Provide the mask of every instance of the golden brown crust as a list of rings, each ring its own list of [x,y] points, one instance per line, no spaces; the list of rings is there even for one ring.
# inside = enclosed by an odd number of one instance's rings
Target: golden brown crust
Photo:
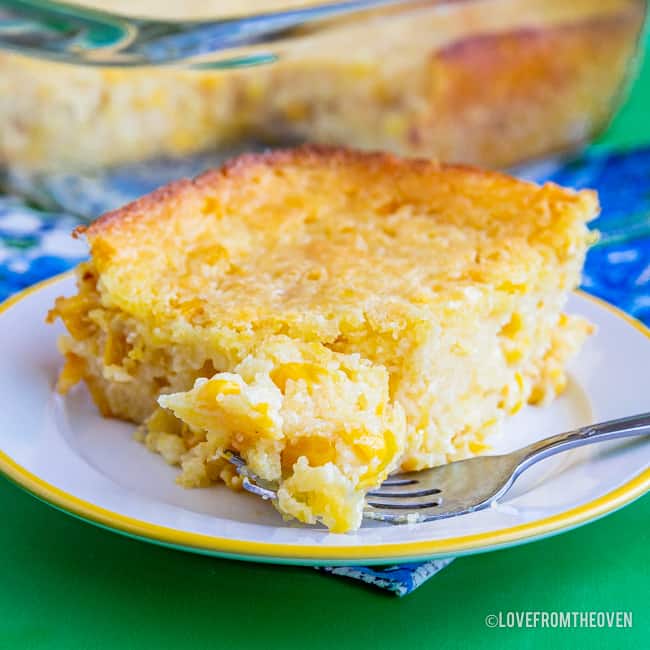
[[[219,187],[227,178],[236,181],[256,167],[279,168],[288,164],[320,165],[325,164],[362,164],[374,169],[404,166],[404,160],[386,152],[370,152],[354,151],[347,148],[313,144],[293,148],[279,149],[256,153],[247,153],[234,158],[227,162],[221,167],[208,170],[193,179],[182,179],[161,187],[146,195],[118,209],[106,213],[84,229],[86,236],[91,239],[116,227],[124,228],[140,215],[154,211],[171,201],[178,201],[189,192],[203,193],[208,188],[213,195],[219,193]],[[408,164],[419,167],[421,170],[441,168],[437,163],[426,159],[410,159]]]
[[[282,169],[290,166],[313,167],[335,167],[342,170],[346,167],[362,168],[366,175],[381,174],[388,179],[404,171],[421,175],[433,174],[437,172],[449,172],[460,177],[472,176],[478,179],[492,179],[501,186],[534,185],[495,171],[478,169],[469,165],[453,164],[444,164],[426,158],[402,158],[386,152],[361,151],[338,147],[311,144],[293,148],[271,150],[259,153],[247,153],[232,159],[221,167],[205,171],[194,179],[184,179],[172,182],[116,210],[105,213],[90,225],[76,229],[76,234],[85,234],[90,241],[101,235],[106,235],[112,231],[126,229],[144,215],[164,217],[162,210],[171,204],[178,204],[191,195],[198,196],[212,195],[217,196],[230,183],[237,184],[256,169]],[[576,192],[555,186],[560,195],[577,196]]]
[[[170,183],[155,190],[127,204],[121,208],[105,213],[88,226],[82,226],[76,229],[75,232],[83,233],[90,239],[102,233],[106,233],[118,224],[122,227],[128,226],[131,221],[139,215],[155,210],[160,206],[179,198],[188,190],[195,186],[195,181],[188,179],[181,179]]]
[[[642,6],[631,4],[619,12],[583,20],[576,23],[515,29],[497,33],[486,33],[462,39],[432,54],[430,112],[415,120],[408,131],[408,142],[414,151],[434,150],[444,160],[459,160],[493,166],[512,165],[524,159],[553,153],[586,142],[605,126],[627,77],[626,70],[635,45],[643,15]]]

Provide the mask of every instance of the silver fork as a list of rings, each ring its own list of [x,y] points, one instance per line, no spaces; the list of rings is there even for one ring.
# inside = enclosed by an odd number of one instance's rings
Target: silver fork
[[[518,477],[532,465],[552,455],[591,443],[650,434],[650,412],[590,425],[541,440],[505,455],[482,456],[456,462],[426,470],[390,476],[379,488],[368,493],[364,518],[398,524],[423,522],[456,516],[488,508],[506,494]],[[237,453],[227,450],[222,455],[236,467],[246,490],[268,500],[277,499],[277,484],[262,479],[249,470],[245,462]]]

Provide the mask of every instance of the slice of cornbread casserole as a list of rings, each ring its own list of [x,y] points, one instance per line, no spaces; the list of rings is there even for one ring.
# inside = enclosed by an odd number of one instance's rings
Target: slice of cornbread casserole
[[[565,386],[564,365],[589,331],[588,323],[562,313],[567,295],[577,284],[591,235],[585,225],[598,210],[595,193],[570,191],[551,184],[541,187],[497,174],[386,155],[307,147],[239,158],[196,179],[176,182],[96,221],[85,230],[92,258],[78,268],[78,294],[58,299],[50,317],[61,317],[69,332],[59,343],[66,360],[58,385],[63,393],[83,378],[102,413],[140,423],[145,444],[182,468],[179,480],[184,486],[202,486],[221,479],[236,488],[239,480],[219,453],[228,447],[238,451],[257,475],[280,483],[277,509],[304,522],[320,521],[338,533],[360,526],[365,493],[396,469],[416,470],[483,452],[504,418],[527,402],[540,403],[553,397]]]

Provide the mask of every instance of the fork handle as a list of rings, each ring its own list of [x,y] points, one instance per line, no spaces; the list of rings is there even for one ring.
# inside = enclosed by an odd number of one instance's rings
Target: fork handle
[[[520,472],[536,462],[555,454],[592,443],[628,437],[642,436],[650,434],[650,412],[644,413],[585,426],[578,429],[553,436],[534,443],[519,450],[521,457],[519,468]]]

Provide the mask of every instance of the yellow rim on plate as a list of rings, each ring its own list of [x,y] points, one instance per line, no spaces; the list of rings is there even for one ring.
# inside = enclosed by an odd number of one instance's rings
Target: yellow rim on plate
[[[124,534],[161,544],[206,553],[261,561],[332,562],[353,562],[360,563],[368,561],[409,559],[469,553],[473,551],[493,549],[545,536],[571,528],[614,511],[641,496],[650,489],[650,469],[645,470],[620,487],[590,502],[538,521],[493,531],[447,538],[400,543],[368,545],[345,545],[329,547],[308,546],[236,540],[190,532],[153,524],[108,510],[81,499],[50,484],[28,471],[0,449],[0,471],[17,484],[49,504],[88,521]],[[32,286],[0,304],[0,315],[27,297],[70,276],[68,272]],[[579,293],[628,323],[650,339],[650,330],[641,323],[610,304],[580,290]]]

